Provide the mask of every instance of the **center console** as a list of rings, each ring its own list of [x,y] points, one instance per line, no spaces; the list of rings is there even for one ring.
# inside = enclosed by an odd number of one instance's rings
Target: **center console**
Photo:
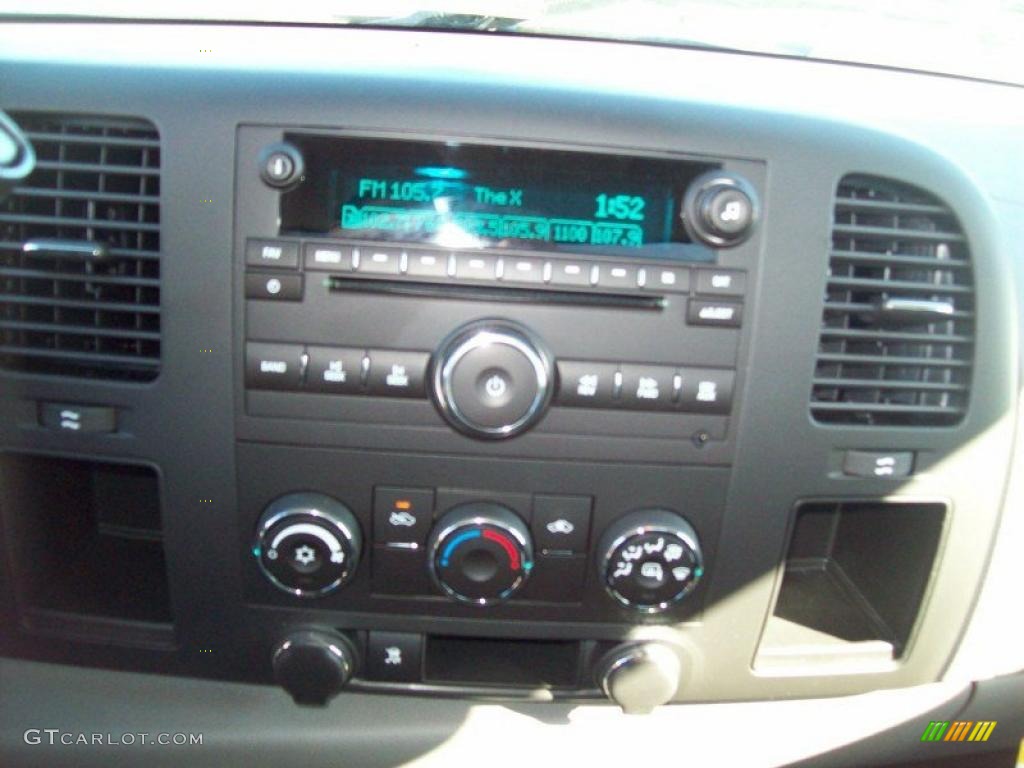
[[[372,645],[375,614],[399,624],[418,659],[421,634],[436,633],[447,617],[467,620],[487,637],[506,638],[505,622],[545,622],[541,633],[588,643],[607,636],[609,628],[694,619],[700,615],[704,580],[711,578],[734,441],[730,423],[742,400],[746,327],[759,261],[763,163],[669,154],[625,155],[571,148],[376,137],[248,126],[239,131],[236,239],[240,301],[238,428],[240,539],[249,600],[269,606],[294,606],[364,615]],[[395,662],[366,668],[369,677],[421,685],[423,665]],[[590,686],[590,670],[567,687]]]

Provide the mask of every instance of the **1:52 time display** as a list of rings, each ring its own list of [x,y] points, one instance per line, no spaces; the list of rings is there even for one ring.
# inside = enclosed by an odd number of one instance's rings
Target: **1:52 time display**
[[[644,221],[645,198],[639,196],[623,195],[607,195],[602,193],[596,196],[596,210],[594,216],[599,219],[614,219],[626,221]]]

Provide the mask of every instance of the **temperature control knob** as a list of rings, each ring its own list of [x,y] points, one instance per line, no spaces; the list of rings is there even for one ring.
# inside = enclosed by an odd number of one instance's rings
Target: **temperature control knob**
[[[663,509],[650,509],[634,512],[620,519],[605,532],[598,547],[603,556],[601,577],[609,594],[620,603],[646,613],[661,612],[690,592],[703,574],[703,563],[697,535],[692,526],[678,514]]]
[[[432,395],[440,413],[454,427],[468,436],[484,439],[510,438],[527,430],[541,419],[552,395],[553,360],[551,355],[528,330],[510,322],[485,320],[472,323],[457,330],[442,343],[435,359],[432,380]]]
[[[471,502],[454,508],[440,518],[431,536],[429,561],[435,582],[445,593],[458,600],[483,605],[504,600],[523,586],[533,566],[533,549],[528,529],[522,519],[508,508],[490,502]]]
[[[333,498],[319,493],[304,492],[285,495],[271,503],[260,518],[257,529],[257,540],[252,551],[265,575],[277,587],[296,596],[309,597],[321,596],[336,589],[349,580],[355,572],[360,557],[361,535],[357,520],[345,505]]]

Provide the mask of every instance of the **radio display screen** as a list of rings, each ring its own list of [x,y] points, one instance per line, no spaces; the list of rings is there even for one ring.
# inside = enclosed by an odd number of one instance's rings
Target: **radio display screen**
[[[712,251],[689,242],[678,213],[688,182],[713,165],[659,158],[447,142],[437,143],[289,135],[285,139],[302,150],[306,171],[302,183],[281,197],[281,232],[314,233],[349,239],[432,245],[459,250],[482,248],[624,255],[702,261],[714,260]]]

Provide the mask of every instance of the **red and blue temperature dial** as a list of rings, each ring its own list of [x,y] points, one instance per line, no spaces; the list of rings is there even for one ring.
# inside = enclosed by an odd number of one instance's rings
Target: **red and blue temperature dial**
[[[453,508],[438,521],[431,536],[430,561],[433,578],[441,590],[457,600],[483,605],[506,599],[522,587],[528,578],[533,566],[532,544],[527,526],[520,517],[506,507],[488,502],[473,502]]]

